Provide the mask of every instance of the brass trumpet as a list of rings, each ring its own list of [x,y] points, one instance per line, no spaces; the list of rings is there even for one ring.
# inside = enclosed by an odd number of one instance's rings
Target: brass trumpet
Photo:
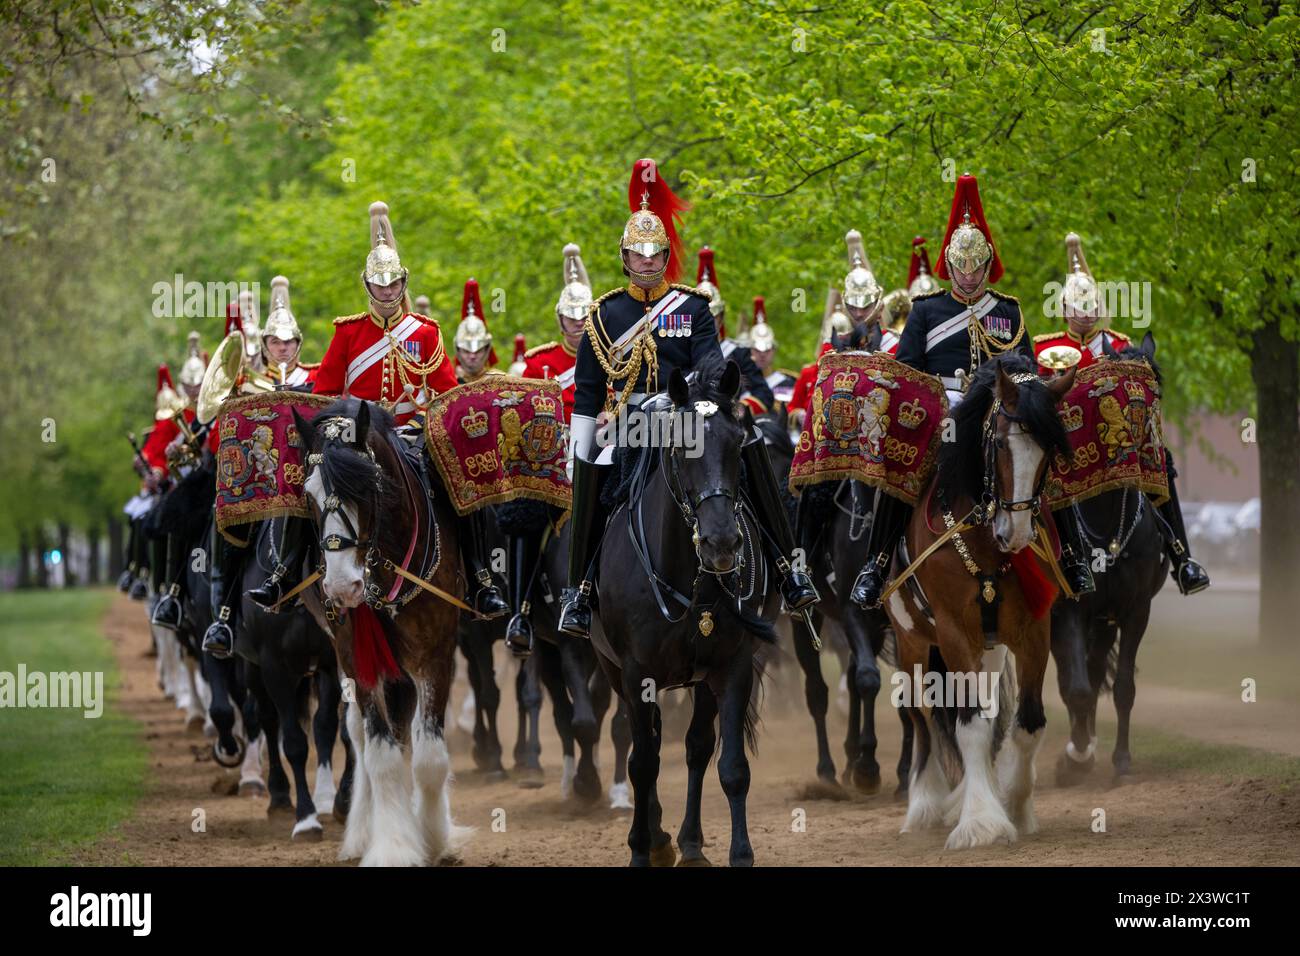
[[[247,361],[242,332],[236,331],[226,337],[218,346],[205,372],[196,403],[196,415],[199,422],[206,424],[212,422],[219,412],[221,404],[235,393],[249,393],[274,390],[277,384],[269,377],[254,370]]]

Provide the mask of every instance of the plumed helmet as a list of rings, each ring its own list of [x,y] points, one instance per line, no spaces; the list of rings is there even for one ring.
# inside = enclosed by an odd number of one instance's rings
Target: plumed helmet
[[[388,214],[388,206],[383,201],[376,201],[369,207],[371,248],[366,260],[363,278],[366,283],[378,286],[385,286],[399,279],[407,279],[408,273],[401,263]]]
[[[951,279],[950,270],[956,269],[964,273],[970,273],[991,262],[987,280],[989,284],[997,283],[1004,272],[983,212],[976,178],[968,173],[958,178],[938,268],[938,278]]]
[[[260,320],[258,308],[259,304],[257,295],[252,290],[242,290],[239,295],[238,299],[241,324],[244,335],[245,352],[250,358],[258,354],[260,343]]]
[[[911,300],[908,291],[900,288],[892,291],[884,296],[881,326],[901,335],[911,307]]]
[[[272,337],[283,341],[302,340],[302,333],[290,308],[289,289],[289,281],[284,275],[278,275],[271,280],[270,310],[262,334],[262,339]]]
[[[757,295],[754,299],[753,323],[749,331],[749,346],[756,351],[768,351],[776,348],[776,340],[772,328],[767,321],[764,298]]]
[[[168,365],[164,363],[158,366],[157,374],[156,407],[155,419],[159,421],[165,420],[171,417],[181,401],[174,387]]]
[[[682,252],[681,241],[677,232],[677,223],[690,204],[676,196],[659,174],[654,160],[646,158],[634,162],[629,183],[628,198],[631,215],[625,225],[620,244],[620,254],[630,249],[648,257],[669,249],[669,256],[663,277],[672,282],[679,278],[681,271]]]
[[[714,250],[707,246],[703,246],[698,253],[698,259],[696,281],[697,293],[709,300],[710,311],[715,320],[721,320],[725,313],[725,303],[720,292],[714,258]]]
[[[475,352],[492,343],[492,336],[483,317],[483,310],[480,296],[479,285],[476,280],[471,278],[465,284],[462,303],[462,319],[457,328],[454,341],[457,348],[470,352]]]
[[[861,234],[856,230],[850,230],[845,237],[849,265],[850,269],[844,280],[843,303],[858,308],[871,308],[880,301],[884,290],[876,280],[865,251]]]
[[[555,308],[557,316],[574,320],[585,320],[593,300],[591,284],[580,254],[580,247],[575,243],[567,243],[563,249],[563,287]]]
[[[1061,295],[1062,304],[1084,315],[1092,315],[1100,312],[1100,299],[1098,286],[1088,267],[1084,254],[1081,238],[1075,233],[1071,232],[1066,236],[1067,260],[1067,272]]]
[[[938,291],[940,287],[932,274],[927,250],[925,237],[919,235],[913,239],[907,291],[912,298]]]
[[[182,386],[196,387],[202,384],[207,362],[203,359],[200,346],[200,333],[195,330],[189,333],[188,340],[188,352],[187,357],[182,365],[178,378]]]

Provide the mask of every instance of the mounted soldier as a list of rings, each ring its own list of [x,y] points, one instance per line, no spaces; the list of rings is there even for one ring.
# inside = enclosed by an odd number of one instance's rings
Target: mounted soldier
[[[940,253],[939,278],[951,279],[952,291],[938,290],[915,298],[895,356],[900,362],[942,379],[951,408],[962,400],[969,377],[988,359],[1012,350],[1032,359],[1033,352],[1016,299],[988,288],[1002,277],[1003,267],[982,209],[976,178],[965,174],[957,182],[945,238]],[[909,520],[912,508],[893,496],[879,495],[872,523],[865,565],[853,585],[850,598],[862,608],[879,606],[892,551]],[[1082,544],[1076,520],[1064,510],[1057,515],[1062,541],[1061,569],[1072,592],[1077,595],[1094,590],[1087,551]]]
[[[1033,340],[1041,374],[1049,374],[1061,366],[1056,357],[1065,349],[1078,350],[1078,368],[1085,368],[1131,346],[1130,338],[1108,326],[1098,286],[1087,265],[1080,237],[1073,232],[1066,236],[1067,273],[1060,295],[1060,306],[1067,325],[1064,330],[1037,336]],[[1176,472],[1172,454],[1166,446],[1164,450],[1169,497],[1157,510],[1162,520],[1167,554],[1171,563],[1171,574],[1182,595],[1189,595],[1205,589],[1210,583],[1208,573],[1192,557],[1175,485]]]
[[[767,321],[763,297],[755,297],[753,325],[750,330],[750,353],[773,395],[772,412],[778,412],[786,408],[792,397],[796,381],[795,373],[775,367],[775,357],[777,341],[771,326]]]
[[[866,348],[871,351],[880,350],[882,337],[881,320],[883,306],[884,290],[875,277],[865,250],[861,233],[854,229],[846,233],[845,239],[849,268],[843,282],[843,306],[856,330],[867,330]]]
[[[709,300],[709,310],[716,324],[722,357],[736,362],[742,374],[742,399],[755,414],[762,414],[772,408],[774,399],[763,373],[755,363],[751,353],[749,333],[742,320],[737,323],[737,335],[733,338],[726,337],[725,318],[726,306],[719,289],[713,249],[705,246],[698,251],[696,292]],[[762,307],[762,297],[755,297],[756,310]]]
[[[821,328],[820,344],[817,359],[802,368],[796,380],[789,404],[791,431],[799,432],[804,424],[812,391],[815,385],[820,357],[832,350],[835,339],[849,336],[853,330],[852,321],[844,310],[840,291],[832,287],[828,292]]]
[[[457,327],[454,339],[456,350],[456,377],[459,384],[476,381],[488,374],[500,374],[498,370],[490,366],[496,366],[498,360],[492,344],[493,337],[486,324],[480,295],[479,284],[472,278],[465,282],[462,299],[461,320]]]
[[[371,248],[360,276],[368,298],[368,310],[334,320],[334,335],[317,372],[313,390],[318,394],[342,395],[374,402],[393,415],[397,426],[405,425],[436,395],[456,387],[455,371],[447,359],[437,323],[428,317],[411,311],[407,285],[409,273],[400,260],[385,202],[376,202],[370,206]],[[491,619],[506,614],[509,608],[488,571],[480,511],[459,521],[458,532],[470,595],[469,602],[476,612]],[[272,584],[281,594],[293,589],[299,566],[278,566]],[[414,427],[403,430],[407,438],[419,441],[419,432]]]
[[[623,231],[619,253],[630,284],[602,295],[590,307],[576,362],[574,411],[571,430],[573,449],[573,526],[568,578],[559,625],[562,632],[581,637],[590,637],[592,574],[604,526],[600,504],[601,469],[597,463],[597,427],[638,411],[642,403],[665,384],[675,370],[686,372],[705,360],[721,364],[722,354],[709,300],[694,287],[673,284],[682,265],[682,249],[675,222],[688,207],[659,176],[653,159],[635,162],[629,187],[630,216]],[[807,607],[819,598],[808,576],[790,566],[794,542],[764,442],[755,432],[742,448],[748,487],[759,521],[768,533],[762,536],[766,555],[779,571],[781,594],[792,611]]]

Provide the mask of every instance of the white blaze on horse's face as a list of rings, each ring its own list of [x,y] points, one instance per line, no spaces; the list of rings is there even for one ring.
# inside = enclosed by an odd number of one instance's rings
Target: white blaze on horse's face
[[[322,581],[322,589],[326,598],[342,608],[354,608],[360,604],[364,596],[364,568],[359,550],[354,548],[335,551],[323,550],[325,572]],[[325,492],[319,469],[313,471],[303,486],[322,514],[321,539],[325,540],[333,533],[345,538],[351,536],[339,510],[325,513]],[[342,504],[341,509],[354,528],[358,526],[358,513],[353,504]]]
[[[1044,451],[1035,438],[1020,423],[1012,422],[1007,430],[1005,447],[1011,458],[1012,486],[1009,493],[1001,495],[1005,500],[1022,501],[1032,499],[1040,466],[1044,458]],[[999,507],[993,523],[995,541],[1003,552],[1013,553],[1020,551],[1030,543],[1033,535],[1032,510],[1008,511]]]

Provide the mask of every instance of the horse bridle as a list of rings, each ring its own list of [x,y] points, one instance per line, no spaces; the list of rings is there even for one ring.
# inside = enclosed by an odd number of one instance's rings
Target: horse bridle
[[[1041,512],[1041,496],[1049,468],[1045,464],[1036,482],[1031,496],[1023,499],[1004,499],[999,493],[996,463],[996,421],[1000,417],[1024,427],[1028,424],[1025,417],[1009,412],[1004,406],[1000,398],[995,397],[989,412],[984,421],[982,442],[984,462],[983,491],[981,502],[977,507],[979,524],[989,521],[998,510],[1012,512],[1031,511],[1035,517]],[[1040,380],[1033,373],[1015,373],[1010,376],[1012,381],[1018,385]]]
[[[738,551],[736,564],[731,571],[720,572],[705,567],[699,551],[700,543],[698,510],[703,503],[715,497],[722,497],[731,500],[733,514],[739,532],[741,502],[734,490],[721,484],[712,485],[701,491],[687,489],[682,480],[677,445],[671,445],[668,450],[670,480],[666,481],[667,487],[683,518],[692,529],[692,541],[696,552],[699,571],[717,576],[731,575],[743,566],[743,547]]]

